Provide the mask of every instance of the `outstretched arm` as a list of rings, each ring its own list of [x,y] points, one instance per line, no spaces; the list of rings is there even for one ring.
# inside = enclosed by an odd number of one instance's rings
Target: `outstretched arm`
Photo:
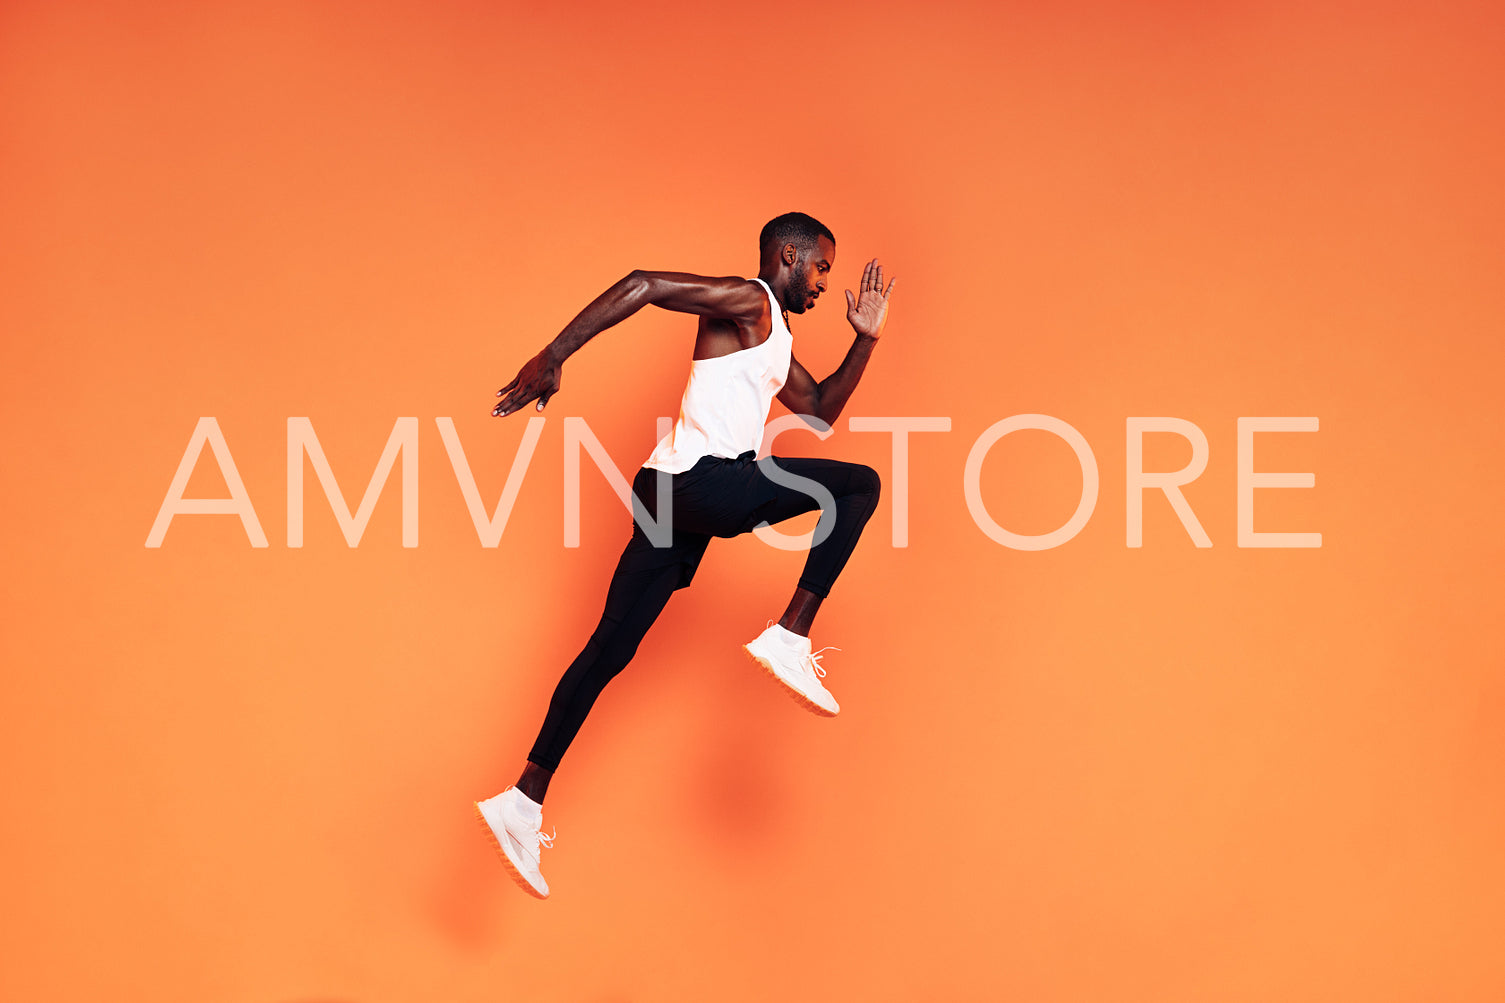
[[[875,258],[865,266],[859,293],[855,298],[850,290],[846,291],[848,306],[847,318],[856,335],[854,342],[837,370],[818,383],[797,360],[791,359],[788,376],[778,398],[792,413],[815,418],[830,426],[834,424],[859,381],[886,322],[889,296],[897,280],[890,279],[887,289],[883,287],[882,269]]]
[[[539,353],[523,365],[517,376],[497,393],[503,399],[494,407],[493,416],[508,415],[536,399],[539,411],[559,389],[562,363],[595,335],[629,317],[648,304],[675,311],[754,324],[767,309],[767,298],[759,284],[739,277],[713,278],[684,273],[634,270],[591,302]]]

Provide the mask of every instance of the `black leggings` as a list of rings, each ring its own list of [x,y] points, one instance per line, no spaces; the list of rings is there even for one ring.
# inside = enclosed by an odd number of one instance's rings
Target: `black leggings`
[[[668,547],[655,547],[637,520],[612,578],[601,620],[580,654],[566,670],[555,691],[528,761],[554,771],[602,689],[626,666],[674,591],[689,585],[711,537],[731,537],[820,508],[814,497],[767,477],[750,451],[734,460],[705,456],[688,471],[672,476],[672,539]],[[868,466],[826,459],[774,458],[780,470],[818,482],[835,497],[834,512],[823,512],[815,533],[830,533],[809,551],[799,586],[824,598],[848,560],[881,492],[878,474]],[[650,515],[657,520],[657,470],[642,468],[634,478],[633,491]]]

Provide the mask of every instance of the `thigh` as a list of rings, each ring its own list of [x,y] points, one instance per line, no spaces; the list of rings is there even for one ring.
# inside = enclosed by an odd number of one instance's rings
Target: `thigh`
[[[675,475],[673,499],[674,530],[709,536],[730,537],[749,532],[763,522],[776,523],[820,508],[819,500],[802,485],[787,483],[787,475],[777,480],[767,475],[762,462],[772,461],[783,474],[814,481],[837,498],[870,490],[876,476],[870,467],[832,459],[770,457],[760,463],[749,453],[735,459],[707,458],[686,473]]]
[[[631,602],[633,591],[644,589],[657,581],[666,569],[675,569],[673,589],[680,589],[689,585],[709,543],[710,535],[684,527],[678,518],[678,502],[676,498],[670,545],[665,547],[656,547],[634,518],[631,522],[631,535],[617,564],[607,602],[608,615],[621,604]],[[651,518],[658,519],[652,472],[645,468],[634,481],[634,490],[649,512]]]
[[[792,458],[770,457],[784,473],[812,481],[829,491],[835,499],[868,490],[872,475],[871,469],[861,464],[823,458]],[[800,487],[783,484],[773,480],[760,470],[759,478],[769,486],[759,492],[766,498],[750,515],[745,532],[764,522],[773,524],[819,509],[820,504],[816,497]]]
[[[730,537],[746,531],[744,527],[750,515],[771,498],[772,483],[761,476],[754,456],[750,452],[735,459],[707,457],[689,471],[675,476],[673,499],[673,522],[676,533],[680,531],[708,536]]]

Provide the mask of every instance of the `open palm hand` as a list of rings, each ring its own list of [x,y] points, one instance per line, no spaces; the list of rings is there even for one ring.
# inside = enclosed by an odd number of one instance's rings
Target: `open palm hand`
[[[860,288],[855,298],[851,290],[846,291],[848,306],[847,319],[858,335],[878,338],[886,321],[888,310],[888,300],[897,279],[891,279],[886,289],[884,289],[882,269],[876,258],[867,263],[864,269]]]

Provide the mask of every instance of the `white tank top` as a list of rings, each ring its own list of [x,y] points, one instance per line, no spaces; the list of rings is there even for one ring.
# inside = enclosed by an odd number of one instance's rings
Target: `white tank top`
[[[688,471],[703,455],[733,459],[745,452],[759,450],[771,402],[786,381],[792,353],[792,335],[784,321],[781,308],[767,283],[757,278],[770,299],[772,329],[768,338],[758,345],[714,358],[693,360],[677,423],[668,435],[660,441],[644,465],[671,473]]]

